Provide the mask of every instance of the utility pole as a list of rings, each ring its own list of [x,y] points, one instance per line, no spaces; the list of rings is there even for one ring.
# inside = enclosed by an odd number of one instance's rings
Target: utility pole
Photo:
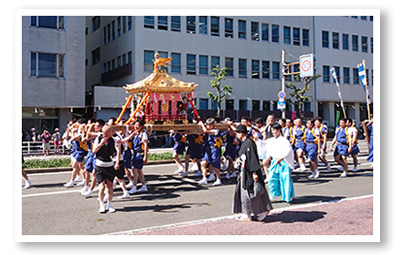
[[[286,70],[285,55],[285,50],[282,50],[282,90],[280,91],[284,92],[285,90],[285,76],[286,72],[285,68]],[[285,109],[282,109],[282,118],[285,118]]]

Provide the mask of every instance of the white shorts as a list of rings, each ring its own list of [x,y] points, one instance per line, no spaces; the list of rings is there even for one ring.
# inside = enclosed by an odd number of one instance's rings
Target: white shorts
[[[43,150],[50,150],[50,143],[44,143],[43,146]]]

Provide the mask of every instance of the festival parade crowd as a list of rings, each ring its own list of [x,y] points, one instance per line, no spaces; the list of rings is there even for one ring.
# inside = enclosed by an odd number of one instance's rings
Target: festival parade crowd
[[[205,122],[192,120],[201,127],[202,134],[193,134],[189,131],[185,132],[169,131],[169,136],[174,141],[173,150],[173,157],[178,168],[174,173],[186,178],[190,174],[200,177],[198,184],[203,185],[210,183],[214,186],[222,185],[221,172],[226,170],[225,179],[236,178],[236,186],[233,201],[233,213],[241,213],[237,220],[244,221],[256,220],[263,221],[272,209],[271,201],[280,196],[282,200],[288,203],[296,196],[291,175],[293,171],[306,172],[306,159],[308,159],[311,179],[318,178],[320,173],[318,166],[319,162],[325,165],[327,173],[331,171],[331,167],[326,158],[327,153],[332,152],[336,163],[340,165],[340,178],[346,178],[348,171],[357,171],[358,160],[357,155],[360,151],[358,146],[356,122],[350,119],[340,119],[339,123],[330,147],[327,146],[328,129],[320,117],[305,120],[299,119],[275,119],[274,115],[268,115],[265,121],[261,118],[253,120],[246,117],[241,118],[240,123],[236,123],[227,118],[221,122],[229,126],[228,130],[222,132],[216,128],[216,119],[208,118]],[[113,191],[118,182],[123,191],[122,199],[128,199],[137,192],[148,192],[143,167],[148,159],[149,136],[145,129],[145,121],[138,117],[134,122],[134,131],[114,131],[115,118],[110,118],[107,123],[101,119],[95,119],[71,121],[65,131],[63,138],[72,144],[71,159],[72,172],[71,177],[63,186],[67,188],[82,186],[81,195],[88,198],[98,191],[99,213],[116,212],[112,205]],[[365,123],[369,142],[369,152],[368,161],[373,161],[373,119]],[[23,172],[26,183],[24,188],[29,188],[31,184],[27,175]],[[354,168],[350,170],[348,163],[349,155],[353,160]],[[44,132],[44,139],[50,139],[51,134]],[[183,162],[178,156],[185,155]],[[142,183],[138,189],[138,180]],[[58,146],[59,134],[56,138]],[[125,176],[129,182],[125,183]]]

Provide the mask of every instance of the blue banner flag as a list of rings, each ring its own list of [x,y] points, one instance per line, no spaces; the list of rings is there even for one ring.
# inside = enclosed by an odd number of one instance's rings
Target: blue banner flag
[[[358,72],[361,83],[365,92],[366,92],[366,85],[367,87],[366,78],[366,73],[365,68],[363,64],[364,63],[359,63],[357,67],[358,67]]]

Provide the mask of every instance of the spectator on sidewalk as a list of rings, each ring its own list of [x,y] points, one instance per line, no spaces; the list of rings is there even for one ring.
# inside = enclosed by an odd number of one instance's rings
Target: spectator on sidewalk
[[[41,135],[43,150],[44,156],[49,156],[50,154],[50,143],[51,135],[49,131],[45,129],[43,132],[43,134]]]

